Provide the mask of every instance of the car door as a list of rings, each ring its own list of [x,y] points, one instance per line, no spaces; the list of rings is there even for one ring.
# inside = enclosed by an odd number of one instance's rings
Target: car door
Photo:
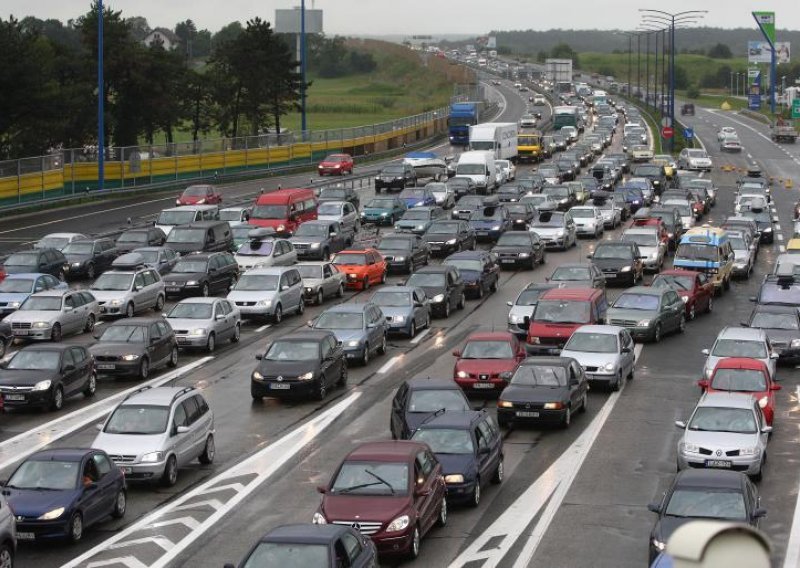
[[[178,427],[190,427],[188,414],[186,408],[182,402],[178,402],[174,406],[171,430],[171,441],[179,467],[191,461],[192,441],[191,429],[186,432],[178,432]]]
[[[677,329],[682,315],[682,310],[679,309],[678,303],[682,303],[678,297],[677,303],[674,297],[678,295],[675,291],[669,290],[662,297],[662,311],[670,329]]]
[[[390,419],[390,430],[393,439],[402,439],[405,428],[405,415],[407,399],[409,394],[409,390],[407,385],[404,381],[400,386],[394,396],[392,402],[392,407]]]
[[[116,497],[120,483],[118,478],[114,473],[112,463],[105,453],[95,452],[91,456],[98,478],[96,482],[97,488],[100,493],[99,505],[100,509],[100,517],[104,517],[112,512],[116,503]]]
[[[151,368],[154,368],[162,363],[170,353],[166,348],[167,342],[163,328],[157,324],[162,322],[154,322],[149,325],[149,340],[152,348],[151,355]]]
[[[189,444],[188,453],[186,457],[187,462],[193,461],[202,453],[205,441],[205,432],[197,399],[193,396],[185,399],[182,404],[186,413],[189,430]]]
[[[92,364],[91,359],[84,348],[78,346],[74,346],[65,351],[62,367],[64,377],[63,382],[65,395],[69,395],[84,390],[88,382],[92,369]],[[71,366],[73,371],[67,371],[66,368]]]
[[[232,313],[225,310],[225,300],[219,300],[214,302],[213,313],[214,322],[213,326],[215,330],[217,341],[223,341],[232,335],[235,323]]]
[[[491,477],[498,458],[497,446],[494,442],[491,430],[483,419],[477,422],[474,427],[473,434],[476,444],[476,457],[481,484],[485,484]]]
[[[422,526],[421,533],[425,534],[435,520],[436,506],[434,486],[432,482],[434,463],[429,455],[427,451],[423,450],[417,453],[414,463],[414,503]]]
[[[80,464],[80,471],[76,483],[79,488],[81,495],[78,500],[78,505],[83,512],[84,527],[89,526],[108,515],[110,511],[106,508],[105,501],[107,496],[103,490],[103,486],[102,479],[93,457],[94,452],[86,454]],[[91,484],[86,487],[83,483],[85,476],[91,480]]]
[[[227,282],[221,261],[220,255],[213,255],[209,258],[208,267],[208,272],[209,286],[211,293],[215,293],[219,291],[223,291],[226,287]]]
[[[573,362],[569,365],[568,374],[568,379],[569,399],[573,413],[579,405],[585,389],[581,383],[582,369],[577,362]]]
[[[69,293],[63,296],[62,311],[59,315],[59,320],[62,330],[62,334],[66,335],[80,330],[82,319],[81,306],[82,302],[79,296],[75,293]]]
[[[429,310],[428,305],[428,300],[423,290],[416,290],[412,292],[413,310],[413,315],[416,327],[419,328],[427,324],[427,318]]]

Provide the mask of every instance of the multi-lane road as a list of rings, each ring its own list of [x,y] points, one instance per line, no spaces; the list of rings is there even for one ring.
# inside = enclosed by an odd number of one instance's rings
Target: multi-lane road
[[[453,351],[476,329],[506,329],[507,304],[529,281],[543,281],[558,263],[584,260],[595,244],[584,239],[571,251],[548,253],[547,264],[533,271],[503,272],[498,293],[468,302],[467,309],[433,322],[433,327],[413,340],[392,339],[387,353],[364,367],[352,367],[347,389],[334,391],[324,403],[251,402],[248,377],[269,340],[303,325],[325,308],[310,307],[305,316],[289,318],[277,326],[247,324],[240,344],[221,347],[211,356],[183,354],[178,369],[164,373],[152,381],[201,387],[215,414],[217,454],[215,464],[182,470],[175,488],[131,486],[126,518],[99,525],[74,546],[55,544],[20,546],[18,566],[220,566],[227,561],[236,562],[260,534],[281,523],[309,522],[321,499],[315,488],[326,481],[343,456],[359,442],[388,438],[389,409],[394,390],[404,380],[413,376],[452,377]],[[701,349],[710,345],[720,328],[745,320],[752,306],[748,300],[791,232],[795,192],[780,188],[773,190],[775,213],[780,227],[775,245],[763,248],[753,277],[738,283],[716,304],[714,312],[689,324],[686,334],[667,337],[659,345],[637,345],[636,378],[617,393],[592,391],[587,414],[576,417],[568,431],[518,428],[505,434],[505,481],[486,489],[480,508],[452,508],[447,527],[432,530],[415,565],[430,567],[644,566],[653,516],[646,508],[667,486],[675,472],[675,446],[680,433],[672,423],[687,417],[699,395],[697,384],[704,360]],[[775,427],[760,493],[768,515],[761,526],[772,542],[777,566],[800,549],[794,516],[798,490],[797,446],[800,421],[800,375],[793,368],[781,368]],[[135,382],[101,378],[95,400],[70,399],[61,413],[16,412],[5,414],[0,435],[0,476],[7,477],[14,465],[32,450],[49,445],[67,447],[90,445],[96,432],[94,425]],[[755,159],[775,178],[798,176],[800,160],[795,147],[778,147],[764,137],[765,127],[736,115],[700,110],[690,123],[717,163],[743,166]],[[173,195],[67,209],[2,221],[0,231],[1,246],[10,248],[56,231],[108,232],[126,224],[127,218],[146,219],[173,203]],[[736,174],[715,170],[711,173],[721,190],[709,222],[719,222],[732,213]],[[253,195],[260,187],[286,187],[309,180],[307,174],[222,187],[227,201]],[[717,128],[726,125],[736,126],[745,149],[741,155],[720,155],[715,142]],[[506,103],[498,119],[516,121],[526,106],[516,91],[504,85],[496,89]],[[343,301],[354,302],[366,300],[371,292],[350,293]],[[88,344],[92,338],[80,335],[65,341]],[[493,410],[495,401],[475,401]],[[362,203],[373,191],[365,188]],[[605,234],[612,239],[620,230]]]

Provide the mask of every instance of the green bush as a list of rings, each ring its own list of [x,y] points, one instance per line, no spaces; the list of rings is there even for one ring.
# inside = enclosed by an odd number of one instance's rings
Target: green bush
[[[695,85],[690,85],[686,92],[687,97],[691,99],[696,99],[700,96],[700,92],[698,87]]]

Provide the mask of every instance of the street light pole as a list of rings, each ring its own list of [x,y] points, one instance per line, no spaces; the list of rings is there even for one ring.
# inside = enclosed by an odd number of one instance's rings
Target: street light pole
[[[646,43],[645,73],[646,87],[645,106],[648,106],[650,103],[650,80],[649,67],[650,53],[649,49],[650,45],[649,37],[650,37],[649,33],[645,33]]]
[[[98,49],[97,73],[98,95],[98,104],[97,108],[98,118],[98,190],[104,190],[105,143],[104,120],[104,47],[103,43],[104,29],[104,17],[103,0],[98,0],[97,5],[98,15],[97,13],[98,23],[97,31],[98,35],[97,45]]]
[[[307,126],[306,103],[306,44],[305,21],[305,0],[301,0],[301,12],[300,23],[301,47],[300,51],[301,63],[301,130],[303,139],[305,140]]]
[[[640,100],[641,90],[641,53],[640,49],[641,45],[640,38],[641,40],[641,34],[637,34],[637,83],[636,98]]]

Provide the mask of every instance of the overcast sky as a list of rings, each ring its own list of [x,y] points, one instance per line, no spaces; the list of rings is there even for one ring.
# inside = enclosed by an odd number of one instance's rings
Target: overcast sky
[[[773,6],[725,0],[673,0],[666,4],[662,1],[613,0],[602,2],[583,0],[548,5],[532,0],[506,0],[490,2],[483,0],[315,0],[315,7],[324,11],[324,31],[328,34],[359,35],[406,34],[484,34],[491,30],[532,29],[634,29],[639,21],[638,7],[666,8],[674,12],[701,8],[710,11],[704,21],[708,26],[727,27],[756,27],[749,10],[777,9],[777,28],[800,29],[800,3],[796,0],[782,0]],[[172,28],[177,22],[192,18],[200,29],[207,28],[213,31],[234,20],[244,21],[256,16],[273,21],[275,8],[290,8],[299,4],[299,0],[159,0],[106,0],[107,4],[115,10],[122,10],[124,16],[145,16],[151,27],[162,26]],[[18,18],[31,15],[44,19],[53,18],[65,21],[87,11],[90,3],[86,0],[3,0],[0,12],[4,18],[13,15]],[[306,7],[311,8],[312,0],[307,0]]]

